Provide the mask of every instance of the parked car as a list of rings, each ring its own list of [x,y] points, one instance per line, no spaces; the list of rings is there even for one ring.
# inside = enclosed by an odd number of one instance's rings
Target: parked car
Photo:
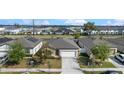
[[[119,54],[115,56],[116,59],[123,63],[124,63],[124,54]]]
[[[100,74],[119,74],[119,72],[115,71],[106,71],[102,73]]]

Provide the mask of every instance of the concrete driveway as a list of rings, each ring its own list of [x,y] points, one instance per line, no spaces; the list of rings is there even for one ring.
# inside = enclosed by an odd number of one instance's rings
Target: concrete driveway
[[[111,62],[115,67],[120,68],[124,68],[124,64],[123,64],[116,59],[115,60],[114,56],[110,56],[112,57],[108,58],[109,62]]]
[[[78,63],[77,62],[76,58],[70,57],[66,57],[68,58],[63,57],[62,60],[62,74],[82,74],[83,73],[80,68]]]

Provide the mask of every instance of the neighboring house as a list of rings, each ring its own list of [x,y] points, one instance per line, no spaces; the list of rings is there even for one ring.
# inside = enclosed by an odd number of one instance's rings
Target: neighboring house
[[[86,53],[90,56],[92,54],[91,49],[96,45],[92,42],[94,41],[90,38],[80,38],[77,42],[77,43],[80,48],[80,53]]]
[[[5,29],[6,28],[2,27],[0,29],[0,34],[3,35],[5,33]]]
[[[71,35],[75,34],[73,33],[75,32],[69,29],[65,29],[67,30],[64,30],[64,34]]]
[[[47,35],[51,33],[47,30],[42,30],[41,34],[43,35]]]
[[[13,44],[14,43],[17,41],[23,46],[26,51],[27,54],[30,55],[35,55],[42,46],[42,44],[43,44],[41,39],[39,39],[32,37],[24,37],[26,38],[22,37],[24,38],[19,38],[15,40],[14,40]]]
[[[97,26],[98,31],[99,29],[99,34],[104,34],[105,35],[110,34],[114,35],[115,33],[115,35],[122,34],[124,30],[124,26]]]
[[[119,52],[124,53],[124,37],[122,38],[112,38],[104,39],[114,46],[116,46]]]
[[[77,42],[77,43],[81,49],[80,48],[80,53],[87,53],[90,57],[92,54],[91,49],[97,45],[104,44],[105,44],[109,47],[110,47],[111,52],[110,50],[111,54],[115,54],[117,52],[118,48],[118,47],[112,44],[111,44],[105,40],[96,39],[90,38],[80,38]]]
[[[97,30],[90,31],[92,32],[89,34],[94,35],[98,34],[107,35],[120,35],[124,34],[124,26],[96,26]],[[88,35],[88,31],[83,31],[83,27],[82,27],[80,32],[83,33],[87,33]]]
[[[4,37],[2,38],[0,38],[0,64],[3,64],[7,62],[8,58],[8,53],[7,53],[9,50],[9,43],[13,41],[13,39]]]
[[[13,34],[18,34],[23,30],[20,28],[12,28],[14,29],[10,28],[12,29],[5,29],[6,33]]]
[[[62,57],[78,57],[79,53],[79,48],[75,42],[73,40],[69,39],[51,39],[49,40],[48,41],[49,46],[53,51],[53,55],[54,55],[57,56],[55,55]]]
[[[54,33],[54,34],[59,35],[63,35],[65,33],[61,30],[56,30]]]

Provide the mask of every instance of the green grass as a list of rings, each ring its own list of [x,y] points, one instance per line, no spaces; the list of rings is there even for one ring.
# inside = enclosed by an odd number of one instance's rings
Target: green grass
[[[115,67],[112,63],[108,62],[103,62],[101,66],[97,65],[92,66],[94,65],[89,66],[82,64],[80,64],[80,67],[83,68],[115,68]]]
[[[115,68],[115,66],[112,63],[109,62],[102,62],[102,65],[99,64],[94,64],[93,66],[90,59],[90,61],[88,56],[86,54],[82,54],[79,56],[79,63],[81,68]],[[88,64],[88,62],[90,63]],[[90,64],[90,65],[89,64]],[[89,66],[88,66],[89,65]]]
[[[48,63],[47,62],[49,61],[52,69],[55,69],[53,68],[57,69],[61,68],[61,59],[46,59],[44,62],[44,64],[40,64],[36,66],[32,67],[33,68],[48,68],[48,64],[47,66]],[[29,68],[29,66],[27,64],[28,60],[26,59],[24,59],[20,61],[19,64],[13,64],[15,65],[11,64],[13,65],[9,64],[8,65],[6,64],[1,67],[3,68]]]
[[[104,72],[105,71],[82,71],[86,74],[100,74]],[[122,74],[122,72],[120,71],[116,71],[120,74]]]
[[[45,39],[50,38],[73,38],[73,35],[34,35],[34,37],[39,38],[47,38]],[[16,38],[28,36],[26,35],[4,35],[4,37],[12,38]],[[84,37],[86,36],[82,36],[80,38]],[[1,35],[0,35],[1,38],[3,36]],[[33,36],[32,34],[31,36]]]

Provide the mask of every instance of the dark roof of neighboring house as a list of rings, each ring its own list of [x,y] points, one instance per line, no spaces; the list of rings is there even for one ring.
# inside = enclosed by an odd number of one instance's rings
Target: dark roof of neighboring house
[[[49,46],[55,49],[78,49],[79,48],[75,42],[73,40],[69,39],[50,39],[49,41],[48,39]]]
[[[102,44],[106,44],[108,47],[113,48],[117,48],[119,51],[124,52],[124,47],[121,46],[124,46],[124,43],[124,39],[118,40],[117,42],[115,39],[114,43],[115,42],[119,43],[118,42],[121,44],[110,43],[110,41],[113,41],[112,39],[108,40],[108,39],[101,40],[99,39],[85,38],[81,38],[80,40],[79,38],[78,44],[81,48],[85,48],[86,50],[88,55],[92,54],[91,53],[91,50],[94,46]],[[121,40],[122,40],[123,40],[122,42]]]
[[[92,54],[91,53],[91,48],[95,46],[94,42],[93,44],[93,39],[91,38],[80,38],[78,42],[78,44],[80,47],[81,48],[85,48],[87,52],[88,55]]]
[[[12,38],[3,37],[1,38],[0,39],[0,44],[8,43],[9,42],[13,40]]]
[[[37,45],[43,40],[32,37],[24,37],[26,38],[23,37],[21,38],[19,38],[13,41],[15,42],[12,43],[18,42],[25,48],[29,49],[33,48]]]
[[[69,29],[67,29],[63,31],[65,31],[65,33],[71,33],[69,32],[73,33],[75,32]]]
[[[122,38],[112,38],[104,39],[107,41],[118,48],[118,52],[119,51],[124,53],[124,37]]]
[[[56,30],[55,33],[63,33],[63,31],[61,30]]]

